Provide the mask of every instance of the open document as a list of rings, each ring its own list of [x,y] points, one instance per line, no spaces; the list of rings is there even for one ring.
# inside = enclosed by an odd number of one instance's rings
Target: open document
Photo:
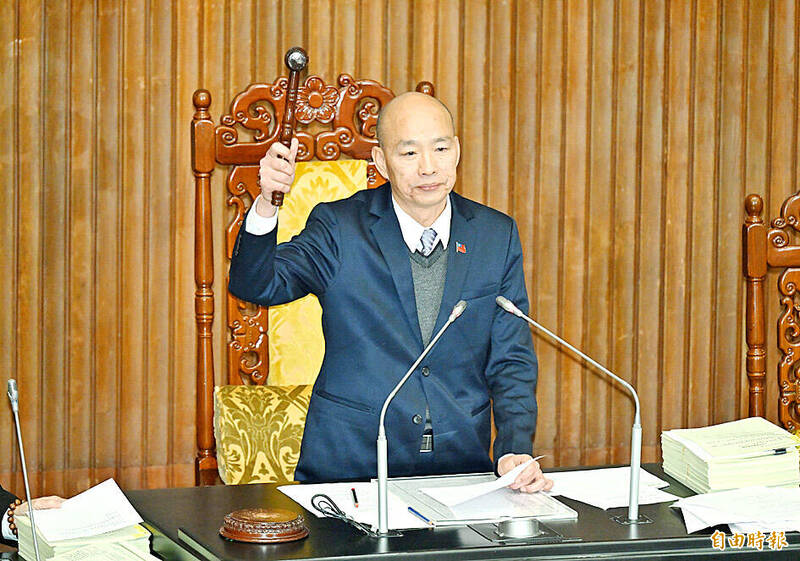
[[[394,478],[388,481],[389,528],[393,530],[491,522],[510,517],[535,516],[542,520],[577,519],[577,512],[544,493],[528,494],[506,487],[516,476],[516,472],[507,479],[498,478],[492,473],[422,477]],[[312,496],[321,493],[327,495],[346,515],[359,522],[377,527],[377,481],[367,482],[280,486],[278,489],[315,515],[322,516],[311,504]],[[447,498],[455,494],[461,494],[468,499],[449,506],[433,497],[434,494],[444,501],[453,502]],[[357,508],[353,499],[352,490],[356,492],[358,499]],[[459,488],[458,493],[450,491]]]

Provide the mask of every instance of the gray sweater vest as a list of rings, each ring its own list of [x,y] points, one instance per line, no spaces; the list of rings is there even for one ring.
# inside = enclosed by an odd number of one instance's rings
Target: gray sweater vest
[[[427,258],[417,252],[410,252],[411,269],[419,324],[423,341],[423,345],[427,346],[431,339],[440,307],[444,289],[447,266],[447,253],[440,243]]]

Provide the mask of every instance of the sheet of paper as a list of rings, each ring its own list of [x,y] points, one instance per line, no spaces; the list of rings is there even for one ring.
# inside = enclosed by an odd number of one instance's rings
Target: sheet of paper
[[[800,440],[787,431],[760,417],[749,418],[696,429],[676,429],[662,432],[662,437],[670,438],[682,444],[699,458],[705,461],[724,459],[756,457],[772,451],[799,445]]]
[[[142,519],[132,506],[113,479],[109,479],[65,501],[59,509],[35,510],[35,521],[37,529],[49,542],[97,535],[141,523]]]
[[[630,467],[619,467],[563,472],[549,472],[546,476],[554,481],[554,486],[548,493],[552,495],[560,495],[604,509],[629,506],[629,485]],[[650,504],[673,501],[679,498],[659,489],[668,486],[667,482],[660,479],[640,468],[639,504]]]
[[[724,524],[729,524],[777,529],[794,529],[800,527],[800,488],[790,488],[748,487],[733,490],[697,495],[679,500],[673,506],[682,510],[687,530],[690,533],[709,527]]]
[[[157,557],[137,551],[122,544],[93,544],[54,556],[51,561],[94,561],[102,559],[104,561],[139,561],[143,560],[150,561],[158,561]]]
[[[467,502],[512,484],[518,474],[534,461],[539,458],[534,458],[517,466],[513,469],[496,480],[471,485],[457,486],[420,488],[420,491],[433,498],[446,506],[451,507]]]
[[[377,487],[377,482],[356,482],[354,483],[343,483],[288,485],[278,487],[279,490],[307,510],[319,517],[324,516],[312,506],[312,497],[317,494],[325,494],[347,515],[359,522],[370,525],[374,528],[378,526]],[[389,491],[388,498],[388,521],[389,529],[404,529],[427,528],[428,524],[408,511],[408,505],[394,495]],[[354,506],[351,489],[355,489],[359,502],[359,507]]]

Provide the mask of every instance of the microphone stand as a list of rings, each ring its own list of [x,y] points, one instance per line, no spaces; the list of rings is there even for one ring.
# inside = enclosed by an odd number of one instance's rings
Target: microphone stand
[[[389,535],[388,523],[388,445],[385,432],[385,416],[389,404],[407,380],[450,325],[462,314],[467,305],[464,300],[460,300],[454,307],[447,321],[434,337],[387,397],[383,405],[380,415],[379,427],[377,441],[377,465],[378,487],[378,534],[384,536]]]
[[[633,397],[635,404],[635,412],[631,436],[630,474],[629,485],[629,506],[627,518],[622,516],[612,518],[622,524],[650,523],[651,521],[645,517],[639,515],[639,485],[641,458],[641,446],[642,434],[640,418],[640,404],[637,392],[630,384],[578,349],[525,314],[504,296],[497,296],[496,303],[504,310],[523,319],[560,344],[564,346],[625,387]]]
[[[25,489],[31,526],[36,561],[40,561],[40,557],[34,515],[34,511],[32,503],[23,445],[18,413],[18,393],[16,379],[9,379],[7,383],[7,392],[11,405],[13,415],[15,420],[16,430],[20,454]]]

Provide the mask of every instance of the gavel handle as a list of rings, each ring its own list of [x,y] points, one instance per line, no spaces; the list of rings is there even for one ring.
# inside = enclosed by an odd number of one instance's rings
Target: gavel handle
[[[285,108],[280,130],[279,141],[289,149],[291,146],[291,140],[294,134],[295,124],[295,107],[299,83],[299,77],[300,71],[290,70],[289,74]],[[283,205],[284,193],[280,191],[273,191],[271,198],[272,205],[277,207]]]

